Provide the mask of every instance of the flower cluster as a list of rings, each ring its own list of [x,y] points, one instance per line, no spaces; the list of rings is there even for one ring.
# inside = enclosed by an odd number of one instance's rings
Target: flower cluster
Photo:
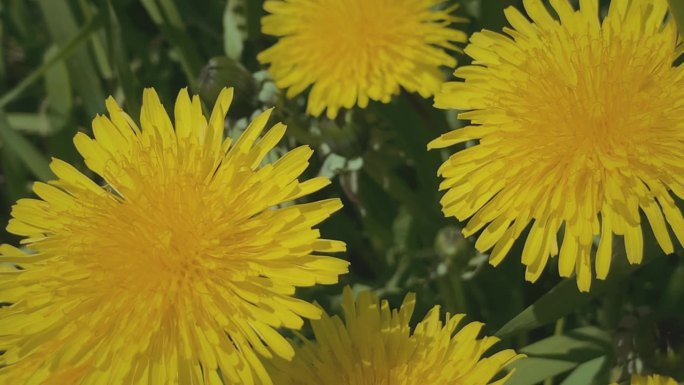
[[[673,22],[663,22],[667,11],[666,0],[613,1],[604,20],[599,19],[598,0],[583,1],[579,10],[573,10],[566,0],[551,1],[559,20],[553,18],[540,0],[526,0],[525,7],[531,21],[514,8],[508,8],[505,15],[513,28],[505,30],[506,35],[488,31],[474,34],[465,52],[473,58],[473,64],[456,69],[455,75],[464,81],[447,82],[435,99],[436,107],[463,110],[458,116],[471,124],[445,134],[431,143],[430,148],[441,148],[475,140],[478,144],[453,154],[438,171],[444,178],[440,188],[447,190],[441,201],[445,215],[468,221],[463,233],[468,236],[481,232],[475,246],[482,252],[492,249],[490,260],[493,265],[499,264],[528,227],[522,257],[528,281],[538,280],[550,257],[557,256],[560,276],[576,273],[579,289],[589,291],[593,266],[599,279],[607,278],[613,254],[613,235],[622,236],[629,263],[640,263],[643,258],[643,212],[661,248],[668,254],[674,251],[668,225],[680,243],[684,245],[684,218],[672,195],[684,198],[684,108],[684,67],[671,65],[677,57],[677,30]]]
[[[436,93],[444,79],[440,67],[453,67],[457,61],[447,52],[460,50],[454,43],[466,42],[467,34],[448,26],[466,21],[451,14],[456,7],[442,8],[445,0],[266,0],[264,7],[270,14],[262,18],[263,33],[279,37],[276,44],[259,54],[259,61],[270,64],[269,70],[279,87],[286,89],[288,97],[294,97],[310,87],[306,112],[318,117],[327,108],[327,116],[333,119],[341,108],[349,109],[356,105],[364,109],[372,99],[386,103],[402,88],[428,98]]]
[[[273,375],[284,385],[411,385],[421,383],[451,385],[467,384],[472,385],[502,384],[511,376],[512,372],[495,382],[490,382],[507,365],[522,357],[511,350],[503,350],[483,359],[483,354],[499,340],[494,337],[477,338],[483,325],[477,321],[458,328],[465,315],[447,316],[444,324],[440,319],[440,307],[434,306],[412,332],[409,322],[415,307],[415,295],[408,294],[399,309],[391,309],[387,301],[380,302],[377,296],[367,291],[362,292],[355,301],[351,290],[348,286],[343,293],[344,321],[337,316],[331,317],[325,314],[318,320],[311,322],[316,341],[310,341],[302,337],[303,341],[296,349],[295,358],[290,362],[280,359],[273,360]]]
[[[677,383],[674,379],[667,377],[656,375],[645,376],[633,375],[631,379],[630,385],[677,385]],[[614,383],[613,385],[618,385]]]
[[[94,139],[80,133],[73,139],[88,168],[100,175],[105,185],[98,184],[67,163],[55,159],[50,167],[58,179],[49,183],[35,183],[34,190],[40,199],[21,199],[14,208],[8,230],[23,237],[27,252],[8,246],[0,247],[0,260],[22,268],[1,274],[0,301],[15,304],[0,309],[0,350],[6,351],[0,358],[0,384],[100,384],[103,377],[116,384],[214,384],[222,378],[232,383],[272,383],[258,356],[292,358],[294,349],[277,331],[278,327],[300,329],[304,318],[319,318],[321,311],[313,305],[292,296],[296,287],[336,283],[339,275],[347,272],[348,262],[321,254],[345,250],[343,242],[323,239],[314,227],[342,206],[338,199],[278,207],[283,203],[313,193],[330,183],[324,178],[299,181],[313,151],[307,147],[296,148],[272,164],[261,165],[263,159],[285,133],[285,126],[277,123],[259,139],[272,111],[265,111],[256,118],[235,143],[223,138],[224,118],[232,99],[232,89],[223,90],[208,121],[203,115],[198,98],[181,91],[175,104],[175,123],[170,120],[153,89],[144,92],[140,127],[110,98],[107,102],[109,117],[99,116],[93,121]]]
[[[328,315],[320,306],[297,297],[296,288],[336,284],[350,263],[329,254],[346,251],[345,242],[323,238],[317,227],[343,206],[340,199],[315,200],[310,197],[331,183],[326,177],[303,178],[314,150],[305,145],[290,150],[273,162],[266,158],[287,132],[284,124],[269,125],[272,108],[259,113],[235,141],[225,137],[226,116],[234,90],[224,88],[207,120],[198,97],[181,90],[170,118],[154,89],[145,89],[139,125],[111,98],[106,100],[108,115],[94,118],[91,136],[78,132],[73,141],[88,171],[55,158],[49,166],[56,179],[32,186],[37,198],[22,199],[13,207],[7,231],[20,237],[22,248],[0,244],[0,384],[113,384],[414,385],[419,383],[453,385],[504,385],[514,374],[514,362],[524,357],[510,349],[487,353],[499,339],[480,335],[483,324],[474,321],[459,327],[466,315],[442,315],[435,305],[419,323],[411,324],[416,295],[408,294],[397,310],[368,290],[355,297],[348,286],[342,293],[344,318]],[[551,10],[540,0],[523,0],[526,15],[511,6],[504,13],[511,26],[501,33],[485,30],[473,34],[464,50],[473,63],[454,69],[455,81],[445,81],[443,67],[457,67],[453,54],[468,37],[453,24],[465,22],[442,0],[265,0],[262,30],[278,40],[257,56],[289,99],[308,91],[307,114],[335,118],[341,109],[364,108],[372,101],[387,103],[403,89],[426,98],[435,95],[435,108],[456,110],[464,125],[429,142],[428,149],[459,148],[440,167],[443,215],[466,222],[463,231],[496,267],[520,240],[526,280],[536,281],[556,256],[561,277],[575,276],[580,291],[589,291],[593,277],[606,280],[612,263],[616,236],[622,239],[627,260],[634,265],[644,260],[644,231],[651,231],[661,249],[668,254],[684,243],[684,217],[677,200],[684,199],[684,66],[674,64],[682,51],[675,23],[667,17],[667,0],[613,0],[602,18],[598,0],[581,0],[578,10],[567,0],[550,0]],[[634,375],[631,385],[676,385],[667,377]],[[296,332],[310,319],[313,339]],[[280,331],[295,330],[297,341],[287,340]]]

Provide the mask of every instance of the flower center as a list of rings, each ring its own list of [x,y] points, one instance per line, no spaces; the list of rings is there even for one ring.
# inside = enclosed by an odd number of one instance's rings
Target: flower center
[[[122,287],[146,288],[152,291],[156,291],[173,283],[174,287],[190,286],[195,279],[204,278],[216,267],[212,260],[222,255],[217,231],[219,215],[225,211],[215,205],[217,200],[207,199],[208,191],[195,177],[178,177],[174,184],[160,185],[145,181],[139,182],[146,184],[138,189],[139,194],[121,199],[113,195],[107,199],[101,198],[90,204],[98,209],[86,209],[78,224],[74,223],[71,231],[80,233],[71,239],[78,239],[78,252],[71,254],[83,256],[84,262],[91,274],[104,282]]]
[[[549,156],[588,161],[592,167],[599,163],[605,165],[617,159],[626,160],[644,150],[654,141],[653,130],[667,122],[666,114],[671,100],[664,92],[663,82],[673,82],[672,59],[662,48],[663,43],[655,38],[633,41],[586,36],[573,36],[569,35],[533,49],[521,67],[524,71],[515,89],[522,94],[513,97],[511,118],[524,128],[515,134],[522,136],[521,146],[535,148],[552,146],[557,150]]]
[[[364,50],[370,54],[369,50],[376,49],[391,43],[387,39],[391,38],[391,32],[396,19],[396,12],[389,8],[380,10],[376,2],[338,2],[330,7],[329,11],[316,16],[315,20],[311,25],[313,32],[321,41],[320,36],[330,36],[331,40],[326,40],[326,44],[330,47],[330,41],[335,41],[339,46],[333,49],[355,50],[353,51]]]

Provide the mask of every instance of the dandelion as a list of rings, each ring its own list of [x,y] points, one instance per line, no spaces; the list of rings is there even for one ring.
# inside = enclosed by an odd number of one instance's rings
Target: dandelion
[[[674,379],[657,375],[643,376],[633,375],[631,379],[630,385],[677,385],[677,383]],[[611,385],[617,385],[616,383]]]
[[[466,21],[451,14],[457,7],[443,8],[444,0],[266,0],[264,7],[269,14],[262,19],[263,33],[278,37],[280,41],[258,55],[259,62],[270,64],[270,72],[279,88],[287,89],[287,96],[291,98],[311,87],[306,112],[317,117],[326,109],[328,118],[334,118],[341,108],[351,109],[355,104],[364,109],[372,99],[386,103],[403,88],[410,92],[416,92],[426,99],[438,91],[444,79],[440,66],[454,67],[456,63],[448,51],[460,50],[453,43],[466,41],[466,33],[452,28],[451,24]]]
[[[493,248],[489,259],[493,265],[498,265],[531,222],[522,253],[522,262],[526,267],[526,279],[535,282],[543,271],[550,256],[559,256],[559,274],[566,277],[576,272],[579,290],[588,291],[592,280],[592,258],[597,278],[606,279],[612,260],[613,234],[623,237],[628,261],[634,265],[643,261],[643,222],[648,221],[660,247],[668,254],[674,251],[668,223],[680,244],[684,242],[684,219],[672,196],[684,196],[684,67],[672,65],[677,56],[677,30],[673,22],[664,22],[667,11],[666,0],[613,1],[603,21],[599,19],[598,0],[582,0],[576,12],[567,0],[550,1],[559,21],[552,17],[540,0],[524,0],[524,6],[533,23],[512,6],[504,11],[512,27],[503,29],[508,36],[489,31],[474,34],[465,52],[473,58],[473,65],[457,68],[454,74],[465,81],[447,82],[434,100],[437,107],[464,110],[459,116],[471,124],[441,136],[428,146],[436,149],[474,140],[478,144],[452,155],[438,171],[445,178],[440,188],[448,190],[441,201],[445,215],[468,221],[463,233],[469,237],[482,229],[475,247],[483,252]],[[556,236],[563,233],[561,247]]]
[[[483,354],[499,340],[494,337],[477,338],[483,325],[477,322],[470,323],[457,330],[465,315],[447,316],[444,324],[440,319],[440,307],[435,305],[411,333],[409,323],[415,304],[415,295],[408,294],[399,309],[390,309],[387,300],[380,303],[377,297],[369,292],[362,292],[356,302],[348,286],[343,294],[344,322],[337,316],[331,317],[325,314],[319,319],[311,322],[316,341],[303,340],[303,345],[295,348],[296,353],[292,363],[279,359],[272,361],[274,374],[282,385],[399,385],[434,384],[503,385],[513,372],[492,383],[503,367],[521,357],[511,350],[504,350],[483,359]]]
[[[153,89],[144,92],[140,129],[110,97],[106,102],[110,117],[98,116],[93,121],[94,140],[81,132],[73,139],[87,166],[105,180],[104,188],[61,160],[53,160],[51,168],[58,180],[33,185],[39,199],[22,199],[14,206],[8,231],[21,236],[29,253],[7,245],[0,247],[0,262],[20,265],[22,269],[0,273],[0,301],[12,304],[0,310],[0,368],[0,384],[214,384],[227,383],[268,384],[272,383],[258,356],[292,358],[294,350],[276,328],[301,328],[304,318],[319,318],[320,310],[312,304],[292,297],[296,287],[335,283],[347,269],[347,262],[318,254],[345,250],[343,242],[321,239],[319,231],[312,228],[342,206],[337,199],[282,207],[278,205],[311,193],[329,184],[326,178],[298,181],[313,151],[301,146],[273,163],[261,165],[263,159],[284,134],[285,126],[278,123],[257,141],[272,111],[261,113],[231,147],[231,139],[223,139],[224,118],[232,98],[232,88],[222,91],[207,123],[198,99],[181,90],[175,105],[173,125]]]

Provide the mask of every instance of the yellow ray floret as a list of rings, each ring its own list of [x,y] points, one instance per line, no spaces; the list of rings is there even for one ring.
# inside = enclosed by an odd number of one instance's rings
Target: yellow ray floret
[[[415,305],[415,295],[409,293],[399,309],[390,309],[387,301],[380,302],[375,294],[363,291],[355,301],[348,286],[344,291],[344,320],[324,314],[320,320],[311,321],[316,341],[302,340],[303,344],[295,348],[296,354],[291,363],[278,358],[271,361],[273,377],[279,379],[279,385],[404,385],[427,384],[454,385],[503,385],[513,372],[493,381],[505,366],[521,357],[511,350],[500,351],[488,357],[482,357],[499,339],[492,337],[477,338],[483,325],[475,321],[458,328],[465,315],[447,316],[445,322],[441,322],[439,305],[432,308],[425,318],[411,331],[409,324]]]
[[[678,385],[674,379],[667,377],[656,375],[645,376],[633,375],[631,379],[630,385]],[[611,385],[618,385],[615,383]]]
[[[28,252],[6,245],[0,246],[0,263],[19,265],[21,269],[0,272],[0,302],[12,303],[0,311],[0,368],[1,384],[272,384],[259,356],[292,359],[293,349],[276,328],[301,328],[304,318],[319,318],[321,311],[312,304],[292,297],[296,287],[335,283],[347,269],[347,262],[320,254],[345,250],[342,242],[323,239],[314,227],[342,206],[339,200],[333,199],[279,208],[280,204],[311,193],[330,183],[324,178],[298,181],[313,151],[306,147],[297,148],[273,163],[262,165],[263,158],[285,133],[283,124],[276,124],[259,139],[272,111],[265,111],[254,120],[234,145],[223,137],[225,116],[232,98],[232,89],[223,89],[208,122],[203,115],[199,100],[182,90],[177,98],[172,122],[152,89],[144,91],[140,129],[111,98],[106,102],[110,117],[99,116],[93,120],[93,138],[79,132],[74,141],[87,166],[106,182],[102,187],[67,163],[54,159],[50,167],[58,179],[33,186],[39,199],[22,199],[14,206],[8,231],[23,237]]]
[[[447,52],[459,50],[453,43],[466,41],[466,34],[453,28],[451,24],[466,21],[451,14],[456,7],[444,8],[444,0],[266,0],[263,7],[269,14],[262,19],[262,32],[280,38],[275,45],[259,54],[259,61],[270,65],[270,72],[279,88],[287,89],[287,97],[293,97],[311,87],[307,107],[307,113],[317,116],[327,109],[327,116],[333,119],[341,108],[349,109],[356,105],[365,109],[370,99],[386,103],[403,88],[427,98],[437,92],[444,79],[440,66],[455,66],[455,59]]]
[[[605,18],[599,19],[598,0],[580,0],[580,9],[575,11],[567,0],[550,1],[558,19],[552,17],[540,0],[524,0],[524,6],[531,21],[512,6],[504,11],[512,28],[504,28],[505,35],[485,30],[473,35],[465,52],[473,58],[473,65],[458,68],[454,75],[465,80],[446,83],[435,99],[436,107],[464,110],[459,117],[472,123],[432,141],[429,148],[441,148],[473,140],[478,144],[452,155],[438,171],[444,178],[441,188],[447,191],[441,202],[445,215],[469,221],[463,232],[468,236],[482,230],[475,246],[482,251],[492,249],[490,263],[498,265],[525,229],[529,228],[522,255],[522,263],[527,266],[526,278],[534,282],[543,271],[550,256],[559,256],[559,275],[569,276],[575,271],[580,290],[590,290],[593,260],[597,278],[605,279],[610,269],[614,234],[622,237],[630,264],[643,261],[643,230],[647,222],[665,253],[674,252],[670,231],[684,244],[684,219],[672,196],[684,197],[684,67],[672,65],[677,56],[677,31],[673,21],[664,22],[667,11],[666,0],[613,0]]]

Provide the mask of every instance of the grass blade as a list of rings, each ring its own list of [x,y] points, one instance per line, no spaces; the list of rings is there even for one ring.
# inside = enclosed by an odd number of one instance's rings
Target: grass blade
[[[58,62],[46,72],[44,77],[45,89],[47,94],[48,106],[47,112],[41,111],[41,115],[48,115],[49,119],[48,130],[38,131],[41,135],[46,135],[51,131],[61,130],[67,123],[73,110],[73,94],[71,78],[69,74],[68,69],[64,62]],[[44,56],[44,61],[48,60],[58,52],[58,48],[54,45],[47,50]]]
[[[152,19],[171,44],[176,47],[181,66],[186,75],[190,87],[194,88],[202,66],[202,62],[196,49],[185,30],[185,26],[176,6],[172,0],[141,0],[143,5]]]
[[[25,78],[9,91],[0,97],[0,108],[2,108],[22,94],[23,91],[34,83],[44,75],[46,71],[50,69],[54,64],[71,57],[81,45],[85,43],[100,24],[101,20],[98,14],[83,26],[80,30],[67,44],[63,45],[57,53],[33,71],[30,75]],[[97,101],[102,105],[102,99]]]
[[[128,113],[136,120],[138,120],[138,112],[141,105],[140,96],[141,90],[137,79],[131,70],[127,52],[122,40],[122,33],[119,21],[115,10],[110,1],[107,1],[104,6],[106,10],[107,16],[105,21],[111,50],[111,56],[114,62],[119,81],[124,93],[126,105],[128,106]]]
[[[36,147],[24,137],[15,131],[9,124],[4,113],[0,110],[0,139],[3,143],[3,147],[8,151],[12,151],[27,167],[35,176],[41,180],[45,181],[53,179],[53,175],[48,166],[48,161]]]
[[[594,281],[590,292],[582,293],[577,289],[574,276],[563,280],[550,291],[503,326],[496,334],[499,338],[504,338],[524,332],[550,323],[568,314],[589,302],[594,298],[604,293],[610,288],[627,278],[634,272],[657,258],[647,258],[639,265],[626,265],[615,269],[606,281],[598,280]]]
[[[94,60],[103,78],[108,80],[112,79],[114,75],[107,54],[106,55],[107,50],[105,47],[105,38],[104,33],[95,33],[91,38],[91,44]],[[80,9],[86,21],[92,19],[94,12],[94,8],[85,0],[79,0]]]
[[[578,328],[561,335],[555,335],[539,341],[520,349],[520,353],[525,353],[528,357],[513,364],[515,371],[510,380],[505,383],[509,385],[536,385],[549,378],[566,373],[574,369],[572,376],[576,378],[583,378],[587,376],[596,376],[606,358],[612,349],[609,334],[603,330],[592,326]],[[590,384],[592,381],[578,381],[571,384]]]
[[[560,385],[586,384],[591,384],[601,373],[610,361],[607,356],[602,356],[586,362],[578,366]]]
[[[86,114],[92,117],[104,110],[103,102],[105,96],[99,75],[94,65],[86,45],[77,48],[72,57],[67,60],[67,64],[74,89],[80,97],[84,105]],[[64,0],[42,0],[38,1],[50,34],[55,43],[61,46],[78,34],[78,26],[68,2]]]

